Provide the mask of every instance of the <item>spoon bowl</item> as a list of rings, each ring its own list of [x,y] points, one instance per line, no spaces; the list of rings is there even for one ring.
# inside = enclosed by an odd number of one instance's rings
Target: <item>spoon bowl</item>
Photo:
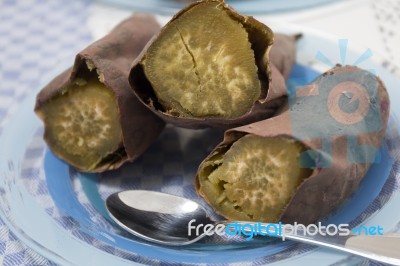
[[[169,245],[185,245],[193,243],[205,236],[204,231],[200,229],[198,236],[194,234],[188,234],[188,225],[191,220],[195,219],[193,226],[200,224],[212,224],[216,223],[209,219],[206,212],[200,205],[193,201],[176,196],[153,191],[135,190],[131,190],[112,194],[106,199],[106,207],[111,218],[121,227],[130,233],[145,240],[160,244]]]

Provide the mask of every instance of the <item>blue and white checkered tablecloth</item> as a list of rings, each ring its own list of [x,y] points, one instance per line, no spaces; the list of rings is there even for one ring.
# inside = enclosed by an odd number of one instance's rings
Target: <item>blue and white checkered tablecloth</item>
[[[0,120],[10,110],[12,102],[19,102],[33,89],[40,85],[42,77],[53,69],[73,63],[75,54],[92,41],[91,33],[85,26],[90,2],[77,0],[64,1],[58,0],[52,1],[48,0],[33,0],[23,1],[5,0],[0,2]],[[56,265],[37,254],[22,243],[12,234],[4,223],[0,219],[0,265],[10,266],[23,265]]]

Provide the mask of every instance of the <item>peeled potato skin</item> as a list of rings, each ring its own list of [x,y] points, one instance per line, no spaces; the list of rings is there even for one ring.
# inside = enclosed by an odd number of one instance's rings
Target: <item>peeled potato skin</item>
[[[301,34],[293,35],[275,34],[274,43],[272,46],[270,53],[270,60],[278,69],[282,74],[287,81],[291,72],[292,68],[296,61],[296,53],[297,55],[296,49],[297,51],[296,43],[299,38],[301,38]]]

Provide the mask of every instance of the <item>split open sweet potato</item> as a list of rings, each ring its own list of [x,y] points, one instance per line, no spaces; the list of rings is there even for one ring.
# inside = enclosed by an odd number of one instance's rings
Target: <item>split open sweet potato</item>
[[[150,39],[159,31],[160,27],[153,16],[141,14],[137,14],[122,22],[106,36],[92,44],[78,54],[73,67],[65,71],[53,80],[38,93],[35,109],[36,114],[44,121],[44,138],[49,147],[56,155],[81,171],[92,172],[99,172],[116,168],[125,162],[133,160],[143,153],[146,149],[158,136],[164,126],[164,122],[149,111],[138,101],[131,89],[128,80],[128,75],[132,61],[137,57]]]
[[[319,221],[344,202],[358,187],[360,182],[373,162],[384,136],[389,114],[389,100],[387,92],[381,80],[370,72],[351,66],[338,66],[322,75],[309,85],[297,88],[296,92],[289,98],[288,109],[275,117],[227,131],[223,140],[201,164],[196,176],[196,187],[200,195],[204,197],[218,213],[232,220],[244,220],[308,224]]]

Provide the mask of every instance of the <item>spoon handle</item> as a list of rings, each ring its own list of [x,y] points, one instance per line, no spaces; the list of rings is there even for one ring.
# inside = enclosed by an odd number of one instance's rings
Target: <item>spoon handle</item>
[[[369,258],[380,261],[393,264],[400,265],[400,234],[391,234],[393,235],[377,236],[355,236],[351,237],[347,240],[345,244],[345,248],[352,250],[356,252],[361,252],[365,254],[370,256]]]
[[[308,230],[307,234],[302,228],[287,230],[284,229],[285,239],[288,239],[309,244],[326,247],[354,254],[377,261],[396,265],[400,265],[400,234],[388,234],[375,236],[369,235],[369,236],[349,234],[350,235],[338,235],[340,234],[331,235],[327,234],[325,230],[314,231],[310,233]],[[269,225],[269,228],[278,228],[279,225],[272,226],[269,224],[259,224],[265,228]],[[268,234],[268,235],[276,237],[282,237],[282,234]],[[246,223],[240,223],[243,225]],[[272,231],[268,230],[269,233]]]
[[[377,261],[396,265],[400,265],[400,234],[387,235],[381,236],[357,236],[353,235],[347,236],[320,236],[322,235],[310,236],[296,235],[288,234],[285,238],[292,240],[314,245],[322,246],[350,253],[371,259]]]

